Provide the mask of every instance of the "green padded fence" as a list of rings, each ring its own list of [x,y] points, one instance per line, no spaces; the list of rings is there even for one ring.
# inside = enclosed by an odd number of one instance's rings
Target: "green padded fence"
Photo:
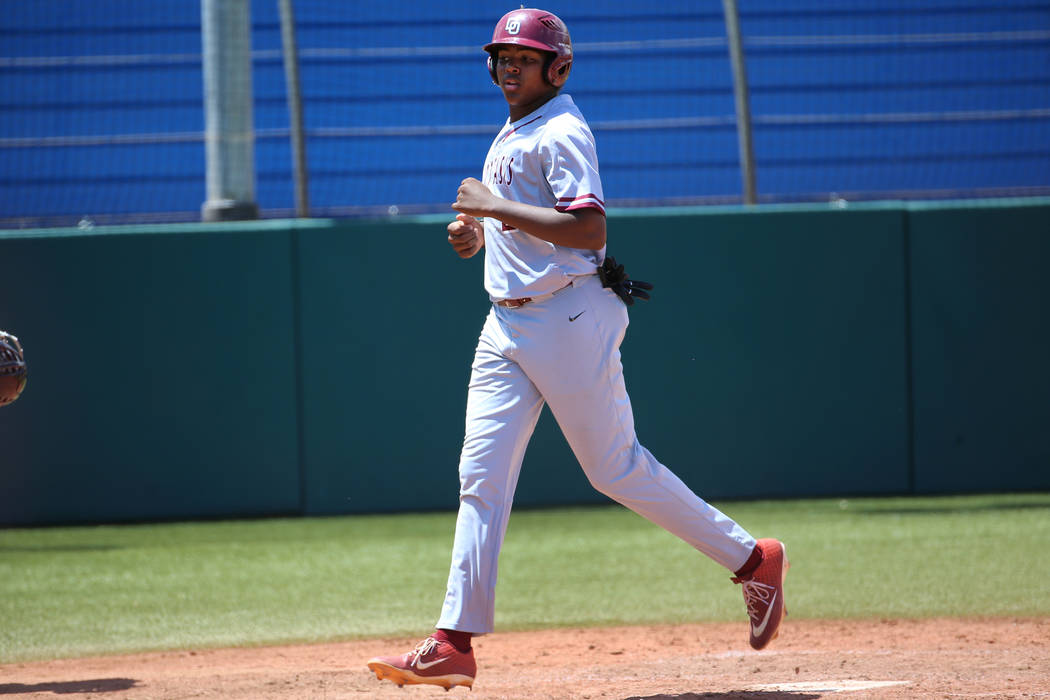
[[[922,492],[1046,489],[1050,484],[1050,224],[1050,206],[1043,200],[1028,204],[1011,201],[990,204],[967,203],[951,206],[932,204],[909,206],[912,351],[914,376],[915,488]]]
[[[0,524],[13,525],[295,514],[338,514],[456,507],[456,470],[473,348],[489,304],[482,289],[482,259],[459,260],[446,245],[443,217],[340,222],[321,220],[0,232],[0,327],[21,337],[31,375],[23,397],[0,411]],[[700,494],[710,499],[1050,488],[1050,313],[1050,282],[1043,270],[1050,253],[1050,199],[970,202],[611,211],[608,249],[637,277],[655,283],[653,302],[636,304],[622,352],[640,440]],[[547,411],[527,452],[516,503],[533,506],[604,501],[587,483]]]

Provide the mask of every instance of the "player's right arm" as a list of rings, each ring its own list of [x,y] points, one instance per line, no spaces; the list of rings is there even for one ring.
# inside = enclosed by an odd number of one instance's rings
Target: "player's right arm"
[[[474,256],[484,245],[484,228],[480,221],[467,214],[460,213],[447,227],[449,233],[448,240],[458,255],[465,259]]]
[[[533,205],[496,196],[476,178],[465,178],[457,191],[457,199],[451,208],[471,216],[492,217],[507,225],[517,228],[545,241],[571,248],[598,250],[606,245],[606,231],[604,211],[589,207],[568,211]]]

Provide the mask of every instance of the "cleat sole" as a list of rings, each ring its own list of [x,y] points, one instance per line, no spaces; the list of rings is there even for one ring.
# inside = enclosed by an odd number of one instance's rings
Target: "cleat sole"
[[[368,668],[375,672],[378,680],[389,680],[400,687],[407,685],[435,685],[443,687],[447,692],[456,686],[462,685],[472,690],[473,678],[462,674],[450,674],[439,676],[421,676],[411,671],[380,662],[374,661],[368,663]]]

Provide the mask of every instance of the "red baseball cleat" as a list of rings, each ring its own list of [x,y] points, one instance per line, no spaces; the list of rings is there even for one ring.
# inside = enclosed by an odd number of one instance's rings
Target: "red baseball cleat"
[[[783,543],[774,539],[761,539],[756,542],[763,554],[763,561],[754,572],[745,578],[732,578],[733,583],[741,583],[750,623],[750,645],[757,650],[761,650],[778,636],[779,627],[786,612],[783,585],[789,566]]]
[[[378,680],[389,679],[400,687],[407,684],[427,684],[438,685],[448,690],[457,685],[462,685],[471,688],[476,674],[476,663],[472,649],[465,653],[459,651],[450,643],[429,637],[417,645],[413,651],[400,656],[375,657],[367,663],[369,669],[375,672]]]

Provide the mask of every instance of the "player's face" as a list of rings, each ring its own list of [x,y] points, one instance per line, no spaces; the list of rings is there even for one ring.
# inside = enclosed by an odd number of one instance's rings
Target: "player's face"
[[[533,49],[510,45],[499,48],[496,65],[496,72],[499,85],[510,108],[511,121],[515,121],[528,114],[551,99],[557,92],[556,88],[547,83],[543,75],[546,56],[543,52]]]

